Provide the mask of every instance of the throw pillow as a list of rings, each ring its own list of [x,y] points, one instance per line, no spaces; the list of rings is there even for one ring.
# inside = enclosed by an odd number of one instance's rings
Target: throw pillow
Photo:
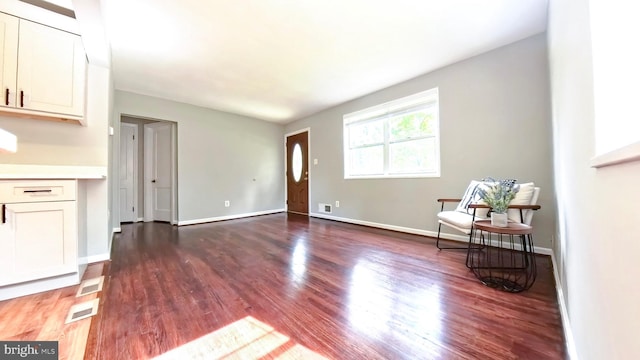
[[[483,187],[487,186],[485,182],[480,181],[472,180],[456,209],[455,211],[461,212],[469,214],[473,214],[474,209],[467,207],[471,204],[484,204],[480,197],[478,190]],[[480,217],[485,218],[487,215],[489,209],[476,209],[476,217]]]
[[[508,205],[530,205],[535,189],[535,185],[533,182],[527,183],[519,184],[519,190],[515,198]],[[520,211],[519,209],[511,209],[507,211],[509,219],[517,222],[521,222]],[[524,210],[522,215],[526,217],[526,213]]]

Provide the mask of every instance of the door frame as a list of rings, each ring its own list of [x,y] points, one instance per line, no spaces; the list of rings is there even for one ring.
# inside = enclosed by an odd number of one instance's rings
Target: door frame
[[[177,130],[177,122],[158,120],[157,121],[143,125],[144,131],[144,174],[144,217],[143,222],[151,222],[155,220],[153,214],[152,190],[151,183],[152,167],[151,167],[153,151],[152,141],[150,141],[150,134],[148,125],[158,123],[168,123],[171,127],[171,133],[170,137],[171,153],[170,165],[171,169],[170,179],[171,183],[171,189],[170,222],[173,226],[178,224],[177,215]]]
[[[311,128],[307,127],[288,133],[284,134],[284,151],[284,204],[285,212],[288,212],[288,206],[287,202],[288,198],[287,173],[287,138],[291,136],[306,132],[307,134],[307,156],[308,180],[307,184],[308,188],[308,195],[307,202],[309,205],[309,210],[307,216],[310,216],[312,213],[312,209],[310,201],[311,193],[311,178],[312,172],[311,167],[312,165],[310,153],[311,151]]]
[[[133,165],[134,169],[133,176],[133,195],[134,216],[133,223],[138,222],[142,219],[137,215],[139,214],[138,193],[139,181],[138,174],[138,170],[139,163],[138,159],[139,155],[138,146],[138,141],[140,141],[139,134],[139,125],[134,123],[120,122],[120,134],[122,134],[122,126],[129,126],[134,128],[134,133],[135,139],[134,141],[135,145],[133,148]],[[120,152],[122,149],[122,137],[120,137]],[[118,187],[120,190],[120,177],[118,177]],[[120,223],[122,223],[122,214],[119,214],[120,218]]]

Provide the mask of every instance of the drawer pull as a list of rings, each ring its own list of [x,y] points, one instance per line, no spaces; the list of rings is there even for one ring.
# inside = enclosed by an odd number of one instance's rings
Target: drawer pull
[[[5,95],[5,105],[9,106],[9,96],[10,92],[9,88],[6,88]]]
[[[20,92],[20,107],[24,107],[24,92],[22,89]]]
[[[6,222],[6,206],[4,203],[2,206],[2,224],[5,224]]]
[[[43,190],[25,190],[22,192],[27,193],[50,193],[53,191],[50,189],[45,189]]]

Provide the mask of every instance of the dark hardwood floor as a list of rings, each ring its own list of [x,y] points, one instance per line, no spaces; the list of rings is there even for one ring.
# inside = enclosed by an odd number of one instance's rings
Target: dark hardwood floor
[[[153,223],[124,225],[113,245],[112,261],[103,291],[101,310],[92,324],[85,359],[145,359],[164,354],[161,358],[203,358],[284,359],[289,358],[376,359],[562,359],[566,357],[550,257],[538,256],[538,278],[531,290],[517,294],[505,293],[483,286],[465,266],[465,251],[438,251],[430,238],[294,215],[277,214],[251,218],[176,228],[167,224]]]

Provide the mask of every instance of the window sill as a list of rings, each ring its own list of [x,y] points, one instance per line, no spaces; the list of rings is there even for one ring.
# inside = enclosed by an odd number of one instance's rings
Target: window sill
[[[377,175],[359,176],[345,176],[344,179],[347,180],[351,180],[374,179],[400,179],[423,178],[440,178],[440,173],[433,173],[431,174],[417,174],[395,175],[381,175],[375,176]]]
[[[590,166],[594,168],[600,168],[604,167],[617,165],[630,162],[636,161],[640,161],[640,141],[632,144],[625,146],[607,153],[595,156],[590,161]]]

